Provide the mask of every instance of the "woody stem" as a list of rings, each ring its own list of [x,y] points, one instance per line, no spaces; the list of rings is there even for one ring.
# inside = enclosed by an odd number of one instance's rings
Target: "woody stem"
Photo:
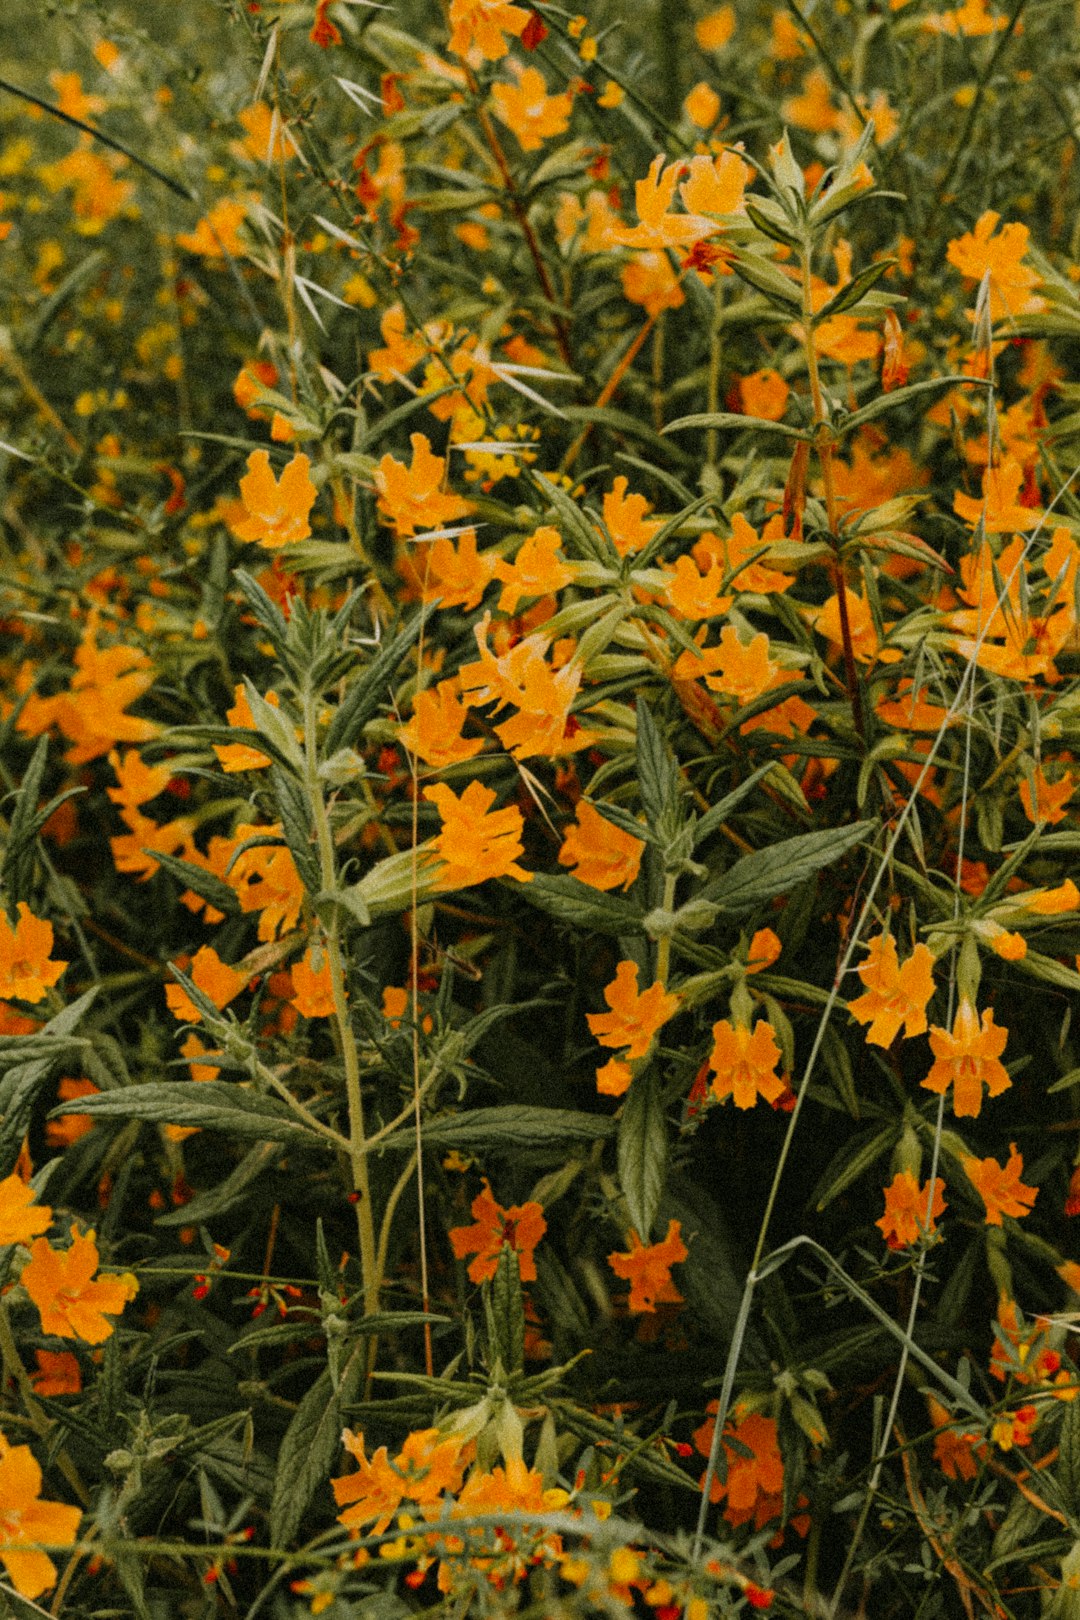
[[[814,424],[814,442],[821,470],[829,533],[828,538],[833,553],[832,570],[838,606],[846,687],[856,731],[865,743],[865,722],[857,677],[838,527],[839,515],[836,498],[833,465],[834,445],[823,398],[813,324],[810,245],[806,243],[802,257],[802,324],[805,342]]]
[[[323,928],[330,969],[336,1035],[344,1066],[349,1119],[348,1154],[356,1205],[365,1312],[368,1316],[377,1313],[381,1278],[378,1270],[374,1218],[371,1204],[368,1156],[358,1050],[346,1000],[344,963],[341,949],[338,908],[332,907]],[[333,894],[338,884],[332,834],[318,771],[316,736],[316,693],[309,681],[304,692],[305,781],[315,827],[319,858],[322,893]]]

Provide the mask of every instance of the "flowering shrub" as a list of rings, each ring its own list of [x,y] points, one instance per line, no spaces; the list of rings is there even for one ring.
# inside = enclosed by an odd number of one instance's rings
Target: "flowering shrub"
[[[1073,1617],[1080,1613],[1080,1387],[1073,1334],[1080,1294],[1080,1062],[1070,1024],[1079,983],[1080,567],[1076,50],[1056,8],[987,1],[820,7],[596,0],[587,14],[505,0],[314,0],[66,1],[8,0],[17,27],[0,45],[0,774],[0,1607],[72,1617],[626,1615],[695,1620],[733,1614]]]

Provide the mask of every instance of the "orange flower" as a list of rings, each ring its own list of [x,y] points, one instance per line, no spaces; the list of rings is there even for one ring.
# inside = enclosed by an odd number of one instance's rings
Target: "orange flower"
[[[119,787],[106,789],[108,797],[121,808],[137,809],[162,793],[174,776],[172,765],[167,761],[154,765],[144,763],[138,751],[134,749],[126,749],[122,757],[115,748],[108,755],[108,762],[117,777]]]
[[[193,231],[177,233],[176,244],[189,253],[200,255],[210,260],[222,260],[225,256],[242,257],[246,251],[244,243],[238,232],[247,215],[247,204],[242,198],[223,197],[197,223]]]
[[[309,35],[310,40],[321,48],[326,49],[343,43],[341,32],[328,14],[332,0],[316,0],[316,4],[313,22]]]
[[[621,279],[623,293],[627,300],[642,307],[650,318],[656,319],[663,310],[678,308],[685,302],[685,294],[665,252],[655,250],[636,253],[622,270]]]
[[[1023,1168],[1023,1157],[1018,1152],[1015,1144],[1010,1144],[1010,1156],[1005,1167],[993,1158],[979,1159],[963,1155],[962,1162],[965,1173],[982,1198],[986,1207],[986,1224],[1001,1226],[1003,1215],[1020,1218],[1029,1213],[1038,1194],[1038,1188],[1022,1184],[1020,1178]]]
[[[0,1558],[17,1592],[27,1599],[34,1600],[55,1583],[57,1571],[52,1559],[39,1549],[42,1545],[67,1546],[75,1541],[82,1515],[80,1507],[40,1499],[43,1472],[28,1445],[12,1445],[0,1433]]]
[[[245,850],[237,856],[227,874],[220,873],[237,894],[243,913],[260,912],[258,938],[266,942],[296,926],[305,890],[289,851],[283,842],[279,845],[263,845]],[[253,838],[282,838],[282,829],[279,823],[265,825],[241,824],[235,827],[232,840],[211,840],[211,855],[218,858],[222,869],[228,863],[234,850]],[[210,868],[216,870],[215,860],[210,859]]]
[[[427,353],[427,343],[423,337],[409,333],[407,319],[403,306],[397,302],[386,310],[380,322],[380,330],[386,347],[369,351],[368,365],[378,380],[387,383],[404,378]]]
[[[773,368],[764,368],[740,378],[738,385],[742,411],[749,416],[779,422],[784,416],[790,391],[783,377]]]
[[[663,254],[666,249],[684,246],[715,232],[718,228],[715,222],[704,216],[670,213],[676,184],[684,171],[684,165],[678,161],[665,165],[663,155],[658,155],[652,162],[647,176],[635,183],[635,200],[639,223],[633,227],[617,227],[613,234],[618,245],[644,250],[650,253]]]
[[[1045,301],[1032,291],[1042,282],[1039,273],[1021,262],[1026,255],[1030,233],[1026,226],[1017,222],[1008,223],[995,235],[1001,217],[998,213],[988,209],[978,220],[973,231],[949,242],[946,255],[947,261],[972,281],[979,282],[988,269],[990,273],[990,312],[993,320],[1038,312],[1045,308]]]
[[[15,1244],[27,1244],[33,1238],[46,1231],[52,1220],[52,1208],[35,1205],[36,1194],[18,1175],[12,1174],[0,1181],[0,1247]]]
[[[673,566],[663,567],[668,581],[665,587],[666,604],[678,617],[692,621],[710,619],[725,614],[735,598],[731,592],[722,590],[727,573],[720,562],[712,561],[704,573],[699,565],[704,548],[696,547],[693,556],[685,554],[679,556]]]
[[[456,696],[457,680],[450,679],[416,694],[412,719],[398,730],[399,741],[426,764],[437,770],[470,758],[483,750],[483,738],[465,740],[460,733],[468,715],[468,709]]]
[[[589,746],[596,734],[580,727],[570,728],[570,710],[580,688],[583,671],[580,661],[566,654],[567,643],[561,643],[547,663],[548,638],[539,633],[524,637],[497,659],[486,644],[490,618],[486,613],[480,624],[473,628],[481,659],[460,667],[459,678],[468,703],[475,706],[512,704],[519,712],[494,728],[503,746],[519,760],[538,755],[553,757]],[[563,654],[563,663],[555,667],[555,652]]]
[[[714,157],[700,153],[690,158],[687,167],[689,177],[680,184],[680,196],[691,217],[713,215],[741,214],[745,212],[744,192],[747,181],[753,176],[753,171],[735,150],[729,148]]]
[[[698,19],[694,29],[696,42],[703,51],[717,51],[727,44],[735,30],[736,20],[734,7],[728,3]]]
[[[470,1475],[458,1497],[459,1506],[465,1514],[480,1514],[504,1511],[516,1512],[533,1510],[542,1511],[563,1507],[567,1500],[566,1492],[557,1487],[545,1489],[541,1472],[528,1469],[521,1457],[509,1459],[505,1467],[499,1466],[489,1472],[480,1470]]]
[[[52,923],[34,916],[25,901],[18,904],[18,922],[13,930],[6,914],[0,910],[0,995],[31,1003],[42,1000],[50,987],[56,983],[67,967],[68,962],[49,960],[54,940]]]
[[[782,104],[781,113],[784,121],[814,133],[825,133],[835,130],[841,122],[841,115],[831,100],[829,80],[822,68],[814,67],[808,72],[800,95],[787,98]]]
[[[131,1273],[110,1274],[94,1279],[100,1259],[94,1231],[82,1235],[71,1226],[71,1247],[65,1250],[55,1250],[44,1236],[36,1238],[31,1247],[31,1258],[21,1273],[21,1282],[40,1313],[42,1333],[68,1338],[76,1338],[92,1344],[102,1343],[115,1329],[106,1316],[119,1314],[138,1291],[138,1282]]]
[[[628,889],[637,877],[646,843],[607,819],[586,799],[581,799],[576,808],[576,822],[567,829],[558,857],[559,863],[575,869],[574,874],[579,880],[604,892],[617,888]]]
[[[680,1303],[682,1298],[673,1285],[670,1274],[671,1266],[686,1259],[689,1252],[681,1239],[681,1222],[672,1219],[664,1239],[651,1245],[644,1245],[635,1229],[629,1232],[629,1251],[610,1253],[606,1259],[618,1278],[632,1282],[628,1308],[631,1313],[655,1312],[656,1303]]]
[[[907,1169],[896,1173],[890,1186],[885,1189],[885,1213],[875,1224],[880,1228],[888,1247],[893,1251],[910,1246],[919,1238],[935,1231],[935,1221],[947,1208],[943,1196],[944,1181],[936,1178],[933,1185],[933,1200],[927,1225],[927,1208],[931,1187],[927,1182],[920,1188],[914,1175]]]
[[[985,534],[999,533],[1024,532],[1036,527],[1045,515],[1040,509],[1020,504],[1018,499],[1024,480],[1023,468],[1015,458],[1006,456],[999,466],[987,466],[982,475],[982,499],[969,497],[958,491],[954,497],[953,511],[974,527],[983,518]]]
[[[54,1120],[47,1120],[45,1126],[45,1137],[48,1146],[63,1149],[90,1132],[95,1124],[90,1114],[71,1113]],[[65,1103],[79,1096],[99,1095],[99,1088],[87,1078],[65,1077],[58,1082],[58,1100]]]
[[[487,61],[500,60],[510,49],[506,36],[520,37],[530,19],[530,12],[505,0],[451,0],[449,14],[452,32],[448,48],[455,56],[467,57],[475,50]]]
[[[372,1534],[382,1534],[405,1498],[424,1506],[438,1503],[447,1492],[456,1494],[460,1489],[463,1469],[461,1459],[462,1442],[458,1436],[443,1436],[437,1428],[411,1432],[398,1456],[390,1463],[386,1447],[379,1448],[369,1462],[364,1452],[363,1437],[345,1429],[342,1438],[346,1448],[360,1463],[356,1472],[330,1481],[338,1505],[348,1504],[338,1521],[356,1531],[373,1519]]]
[[[869,958],[856,970],[867,991],[848,1005],[848,1010],[858,1022],[871,1025],[866,1036],[867,1043],[890,1047],[902,1026],[907,1039],[923,1033],[927,1030],[926,1007],[934,992],[933,973],[934,957],[926,945],[918,943],[903,965],[899,965],[895,939],[891,936],[881,935],[865,943]]]
[[[1020,783],[1019,795],[1027,819],[1033,823],[1057,824],[1066,818],[1067,813],[1064,807],[1073,795],[1077,785],[1072,773],[1068,771],[1055,783],[1048,781],[1040,765],[1034,768],[1035,792],[1033,797],[1031,784],[1026,776]]]
[[[1080,908],[1080,891],[1072,879],[1066,879],[1062,884],[1050,889],[1037,889],[1027,892],[1020,897],[1025,909],[1037,915],[1051,916],[1065,914]]]
[[[974,38],[983,37],[1008,27],[1009,19],[1004,15],[994,15],[989,12],[987,0],[964,0],[959,8],[942,13],[930,14],[923,19],[922,26],[925,30],[954,36],[961,35]],[[1022,30],[1022,24],[1017,24],[1017,31]]]
[[[468,1275],[475,1284],[495,1277],[501,1248],[508,1244],[518,1255],[521,1281],[528,1282],[537,1279],[533,1251],[548,1228],[541,1205],[535,1202],[503,1209],[495,1200],[486,1179],[482,1190],[472,1202],[471,1211],[475,1220],[474,1226],[450,1228],[449,1236],[455,1257],[459,1260],[470,1254],[475,1256],[468,1266]]]
[[[727,1496],[725,1516],[733,1526],[752,1520],[756,1528],[760,1528],[781,1512],[784,1468],[779,1446],[776,1419],[736,1407],[725,1429],[723,1447],[726,1458],[725,1479],[714,1475],[710,1495],[714,1503]],[[715,1432],[715,1419],[711,1417],[693,1433],[694,1444],[702,1456],[709,1457]],[[707,1409],[711,1414],[717,1410],[718,1403],[713,1400]],[[728,1446],[729,1435],[734,1445]]]
[[[458,797],[446,783],[435,783],[423,790],[423,797],[435,803],[443,823],[441,831],[432,842],[432,851],[444,864],[435,885],[440,891],[468,887],[495,877],[512,877],[524,882],[530,880],[532,874],[517,865],[516,858],[523,850],[521,839],[523,820],[520,810],[513,806],[491,812],[496,793],[478,781],[472,781]]]
[[[244,988],[248,981],[248,975],[224,963],[212,946],[201,946],[186,973],[197,988],[207,996],[219,1010],[228,1005]],[[198,1009],[180,983],[172,983],[165,986],[166,1001],[171,1012],[179,1021],[194,1022],[202,1018]]]
[[[984,1084],[990,1096],[996,1096],[1011,1086],[1010,1076],[999,1060],[1008,1038],[1008,1030],[995,1026],[992,1009],[983,1010],[981,1028],[977,1009],[964,997],[957,1012],[952,1032],[936,1026],[930,1028],[930,1044],[936,1061],[921,1086],[942,1095],[953,1085],[953,1109],[957,1117],[975,1117],[981,1112],[982,1090]]]
[[[699,81],[684,98],[683,107],[684,113],[691,123],[701,130],[711,130],[719,115],[721,106],[720,97],[705,81]]]
[[[310,478],[310,460],[305,454],[296,454],[282,471],[280,480],[275,480],[267,450],[256,450],[248,456],[248,472],[240,481],[240,493],[246,515],[233,522],[232,531],[240,541],[259,543],[269,550],[306,539],[312,532],[308,519],[318,491]]]
[[[541,526],[524,540],[512,564],[500,558],[495,562],[494,575],[504,585],[498,606],[501,612],[515,614],[522,598],[533,598],[558,592],[575,579],[578,570],[561,555],[561,534],[551,526]]]
[[[598,1067],[596,1071],[597,1090],[600,1095],[615,1096],[623,1096],[632,1084],[633,1073],[629,1064],[616,1057],[612,1057],[604,1064]]]
[[[224,772],[235,773],[266,768],[272,763],[270,757],[248,744],[214,745],[214,751]],[[241,682],[234,686],[234,703],[226,712],[226,718],[231,726],[247,730],[257,729],[251,710],[245,685]],[[276,708],[280,707],[280,700],[273,690],[262,694],[269,705]]]
[[[651,510],[646,498],[640,494],[627,495],[628,480],[621,475],[614,480],[611,490],[604,495],[602,506],[604,524],[620,557],[624,557],[643,548],[662,525],[660,520],[646,520],[645,514]]]
[[[610,1012],[586,1015],[590,1030],[603,1046],[626,1049],[624,1056],[631,1061],[644,1058],[657,1032],[677,1011],[680,1000],[678,994],[666,991],[659,979],[642,992],[638,990],[638,966],[632,960],[623,960],[618,964],[615,979],[603,990]]]
[[[415,433],[410,436],[412,459],[410,467],[387,453],[382,457],[374,474],[374,482],[378,495],[378,509],[399,536],[408,537],[423,529],[437,528],[468,514],[472,504],[460,496],[442,490],[446,469],[445,459],[433,455],[429,439],[423,434]]]
[[[544,77],[535,67],[519,69],[517,84],[497,83],[493,86],[492,95],[496,116],[513,131],[524,151],[539,151],[545,139],[564,133],[569,125],[573,103],[571,92],[549,95]]]
[[[779,957],[782,951],[782,943],[774,931],[767,927],[755,931],[749,945],[746,971],[751,974],[767,970]]]
[[[38,1369],[31,1377],[31,1384],[36,1394],[47,1397],[81,1393],[82,1383],[78,1360],[72,1352],[66,1351],[55,1352],[39,1349],[34,1351]]]
[[[785,1091],[785,1081],[774,1071],[782,1056],[771,1024],[765,1019],[759,1020],[752,1030],[744,1024],[733,1024],[727,1019],[714,1023],[712,1031],[714,1042],[708,1066],[712,1073],[711,1085],[714,1095],[721,1101],[731,1094],[736,1107],[746,1110],[754,1106],[759,1096],[771,1103],[776,1101]]]
[[[317,969],[314,964],[315,950],[310,946],[305,954],[291,969],[294,992],[290,1002],[305,1018],[330,1017],[334,1012],[334,999],[330,957],[324,950],[320,950],[321,961]]]
[[[969,1481],[975,1477],[977,1470],[976,1456],[984,1449],[981,1435],[976,1432],[959,1430],[952,1426],[952,1416],[933,1396],[927,1397],[931,1421],[936,1431],[933,1450],[935,1460],[947,1478]]]
[[[69,690],[44,699],[31,692],[17,722],[17,729],[25,735],[37,735],[55,724],[73,744],[64,755],[66,762],[77,766],[107,754],[117,742],[143,742],[157,736],[160,728],[153,722],[128,715],[124,711],[154,684],[152,659],[137,646],[119,644],[104,648],[97,647],[98,620],[96,610],[90,611],[82,640],[74,655],[75,670]]]
[[[470,611],[478,605],[485,589],[495,575],[498,559],[490,552],[478,553],[476,531],[470,527],[454,539],[443,535],[410,554],[401,570],[404,575],[415,580],[425,603],[437,600],[441,608],[462,607]]]

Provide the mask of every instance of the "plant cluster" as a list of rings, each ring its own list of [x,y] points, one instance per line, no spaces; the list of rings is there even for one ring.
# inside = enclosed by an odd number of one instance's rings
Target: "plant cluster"
[[[1072,0],[691,4],[594,0],[580,16],[549,0],[194,0],[180,8],[122,0],[10,1],[0,36],[0,1332],[0,1593],[15,1615],[397,1620],[410,1614],[695,1620],[738,1614],[1071,1620],[1080,1614],[1080,1228],[1080,1056],[1070,1022],[1080,983],[1080,463],[1080,225]]]

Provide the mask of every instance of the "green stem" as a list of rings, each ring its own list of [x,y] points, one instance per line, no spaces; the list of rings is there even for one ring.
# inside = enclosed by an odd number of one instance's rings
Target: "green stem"
[[[368,1156],[358,1049],[346,1001],[344,965],[340,941],[337,908],[332,908],[324,929],[327,954],[329,958],[336,1030],[344,1066],[349,1119],[348,1155],[351,1168],[353,1190],[359,1197],[356,1205],[365,1313],[371,1315],[377,1313],[381,1280],[378,1269],[374,1221],[371,1201]],[[305,778],[316,833],[323,893],[334,893],[337,877],[332,834],[318,771],[316,736],[316,695],[309,682],[304,693]]]

